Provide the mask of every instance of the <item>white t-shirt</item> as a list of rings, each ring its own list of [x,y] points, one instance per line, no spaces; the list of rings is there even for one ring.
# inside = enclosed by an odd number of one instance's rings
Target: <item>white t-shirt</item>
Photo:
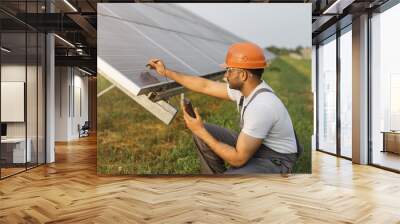
[[[263,144],[273,150],[282,153],[297,153],[297,147],[293,128],[290,116],[284,105],[274,93],[268,92],[262,92],[257,95],[247,107],[243,116],[243,127],[241,131],[250,136],[255,138],[264,139]],[[241,114],[243,114],[243,109],[254,94],[258,89],[265,88],[269,89],[273,91],[271,87],[262,81],[252,92],[248,97],[244,97]],[[228,88],[230,87],[227,83],[227,91],[230,98],[237,103],[239,109],[240,99],[242,95],[240,91]]]

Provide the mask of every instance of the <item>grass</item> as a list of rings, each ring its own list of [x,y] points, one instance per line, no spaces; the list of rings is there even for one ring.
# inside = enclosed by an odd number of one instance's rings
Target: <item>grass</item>
[[[98,99],[98,140],[97,169],[100,174],[196,174],[201,170],[190,132],[184,126],[181,111],[168,127],[123,93],[118,88],[113,88]],[[263,76],[287,107],[305,152],[296,165],[295,172],[300,173],[311,173],[311,145],[313,101],[311,91],[311,61],[293,59],[286,56],[276,58]],[[188,91],[187,95],[200,110],[201,115],[206,122],[217,124],[238,131],[238,114],[234,103],[194,93]],[[104,89],[111,84],[99,75],[98,82],[98,92]],[[177,108],[179,104],[179,96],[170,98],[170,103]]]

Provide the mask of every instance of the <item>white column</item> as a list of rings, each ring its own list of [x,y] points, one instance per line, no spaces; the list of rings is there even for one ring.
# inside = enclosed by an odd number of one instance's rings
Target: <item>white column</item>
[[[47,144],[46,153],[46,163],[51,163],[55,161],[55,147],[54,143],[55,127],[55,68],[55,54],[54,50],[55,46],[54,41],[54,34],[47,34],[46,39],[47,50],[46,55],[47,66],[46,69],[47,69],[46,74],[47,74],[46,79],[47,90],[46,95],[46,116],[47,114],[46,121],[46,146]]]
[[[368,33],[368,17],[366,14],[354,19],[353,18],[352,29],[352,65],[353,63],[352,70],[353,75],[352,84],[352,93],[353,97],[352,104],[352,162],[360,164],[368,164],[368,81],[367,83],[368,77],[368,41],[367,37]]]
[[[54,142],[55,130],[55,45],[54,34],[50,33],[46,35],[46,163],[50,163],[55,162],[55,146]],[[54,12],[54,6],[50,1],[46,1],[47,12]]]
[[[315,45],[313,45],[312,48],[312,80],[311,91],[313,94],[314,103],[313,108],[314,108],[313,113],[313,132],[311,140],[312,142],[311,147],[312,145],[312,150],[316,150],[316,124],[317,126],[316,117],[318,108],[316,108],[316,102],[317,100],[316,95],[317,91],[316,74],[316,51],[317,49]]]

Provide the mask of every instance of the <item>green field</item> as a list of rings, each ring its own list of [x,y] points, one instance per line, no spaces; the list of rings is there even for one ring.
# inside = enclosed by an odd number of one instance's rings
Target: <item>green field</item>
[[[98,173],[106,175],[119,174],[197,174],[201,170],[190,132],[184,126],[181,111],[168,127],[119,90],[117,88],[113,88],[98,99],[98,126],[97,139],[98,143],[97,164]],[[291,58],[287,56],[281,56],[274,60],[263,76],[266,81],[274,90],[287,107],[305,152],[296,165],[295,173],[311,173],[311,138],[313,127],[313,100],[311,92],[311,59],[300,60]],[[238,131],[238,114],[234,102],[226,101],[194,93],[188,91],[187,95],[199,110],[204,121],[233,129]],[[99,75],[98,80],[98,88],[99,92],[111,84]],[[178,108],[179,104],[179,95],[170,99],[170,103]]]

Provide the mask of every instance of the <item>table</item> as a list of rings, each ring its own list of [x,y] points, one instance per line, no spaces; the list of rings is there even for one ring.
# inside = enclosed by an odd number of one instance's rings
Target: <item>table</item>
[[[400,154],[400,131],[384,131],[380,133],[383,133],[383,148],[382,152],[389,152],[393,153]]]
[[[5,139],[1,139],[1,159],[5,160],[5,163],[22,163],[31,162],[31,148],[32,142],[30,138],[27,138],[25,143],[25,138],[7,138]],[[25,151],[25,146],[26,142],[28,143],[26,149],[27,147],[26,154]]]

